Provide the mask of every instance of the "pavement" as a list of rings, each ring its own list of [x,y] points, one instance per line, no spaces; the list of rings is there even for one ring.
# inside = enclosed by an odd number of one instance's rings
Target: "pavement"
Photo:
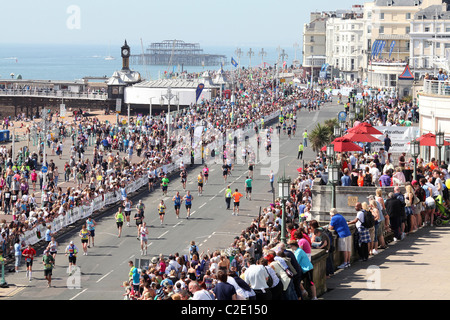
[[[63,153],[61,159],[56,154],[52,155],[51,150],[47,149],[47,161],[53,160],[59,172],[59,181],[58,186],[65,190],[69,187],[76,187],[76,184],[71,177],[70,182],[64,182],[64,165],[70,158],[70,148],[72,141],[69,136],[64,142]],[[26,146],[33,152],[38,150],[38,146],[33,146],[33,140],[28,141],[28,138],[26,134],[27,125],[31,124],[30,122],[18,121],[13,121],[14,126],[7,128],[12,132],[14,127],[16,134],[21,139],[15,143],[16,154],[22,148]],[[116,122],[116,115],[106,115],[101,111],[93,111],[89,113],[89,117],[96,117],[102,122],[107,120],[110,122]],[[30,186],[30,193],[34,193],[38,204],[41,204],[41,193],[39,189],[39,182],[36,186],[36,191],[32,189],[31,180],[29,180]],[[93,145],[87,147],[85,151],[85,159],[89,158],[92,162],[93,156]],[[12,215],[7,215],[2,211],[0,211],[0,220],[4,219],[8,222],[13,220]],[[71,123],[73,122],[73,116],[69,115],[63,119],[59,119]],[[12,145],[12,141],[4,144],[8,149]],[[137,155],[133,154],[133,161],[139,161]],[[121,157],[128,155],[124,152],[120,152]],[[123,115],[119,120],[126,119]],[[114,150],[114,154],[118,152],[118,150]]]
[[[372,256],[365,262],[355,262],[350,268],[337,271],[327,282],[328,292],[321,296],[319,300],[443,300],[447,300],[450,290],[450,279],[448,275],[448,268],[450,261],[450,248],[448,244],[450,240],[450,225],[441,227],[423,227],[416,232],[407,236],[404,240],[389,244],[387,249],[381,250],[379,254]]]

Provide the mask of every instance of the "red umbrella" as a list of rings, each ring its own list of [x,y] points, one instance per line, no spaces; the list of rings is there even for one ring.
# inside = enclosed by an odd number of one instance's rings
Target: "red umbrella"
[[[340,137],[341,138],[336,138],[332,143],[334,146],[334,151],[337,152],[357,151],[363,151],[363,149],[354,143],[349,139],[348,138]]]
[[[325,147],[322,147],[320,151],[321,151],[325,152],[327,148],[327,146],[323,146]]]
[[[379,130],[375,128],[370,124],[366,122],[363,122],[359,124],[359,125],[349,129],[348,132],[350,133],[356,130],[360,131],[366,134],[378,135],[382,135],[383,133],[379,131]]]
[[[356,128],[356,129],[345,135],[343,137],[348,139],[354,142],[377,142],[381,141],[379,139],[374,137],[370,134],[364,133],[363,130]]]
[[[436,142],[436,135],[432,133],[427,133],[416,139],[416,141],[418,141],[420,142],[420,146],[428,146],[437,147]],[[444,145],[446,146],[450,145],[450,142],[448,142],[444,140]]]

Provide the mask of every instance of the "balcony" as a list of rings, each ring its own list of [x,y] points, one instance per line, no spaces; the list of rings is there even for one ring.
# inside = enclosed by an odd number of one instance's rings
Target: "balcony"
[[[444,96],[450,96],[450,81],[428,80],[424,80],[423,91],[424,95],[425,94]]]

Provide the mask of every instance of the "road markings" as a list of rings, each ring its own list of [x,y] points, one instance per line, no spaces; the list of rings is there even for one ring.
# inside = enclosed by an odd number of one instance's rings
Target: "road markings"
[[[99,283],[101,281],[115,270],[112,270],[106,274],[98,280],[97,279],[97,283]]]
[[[199,208],[200,209],[207,204],[206,203],[206,202],[202,204]]]
[[[167,231],[165,232],[158,237],[158,239],[162,238],[163,236],[169,232],[170,231]]]
[[[69,300],[74,300],[75,299],[80,295],[86,291],[88,290],[86,289],[85,289],[79,293]]]

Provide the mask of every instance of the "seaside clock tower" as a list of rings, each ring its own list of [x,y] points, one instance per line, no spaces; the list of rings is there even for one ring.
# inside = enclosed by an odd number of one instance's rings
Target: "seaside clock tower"
[[[130,48],[128,45],[126,40],[125,39],[125,43],[121,48],[121,54],[123,62],[122,69],[123,70],[129,70],[129,64],[130,52]]]

